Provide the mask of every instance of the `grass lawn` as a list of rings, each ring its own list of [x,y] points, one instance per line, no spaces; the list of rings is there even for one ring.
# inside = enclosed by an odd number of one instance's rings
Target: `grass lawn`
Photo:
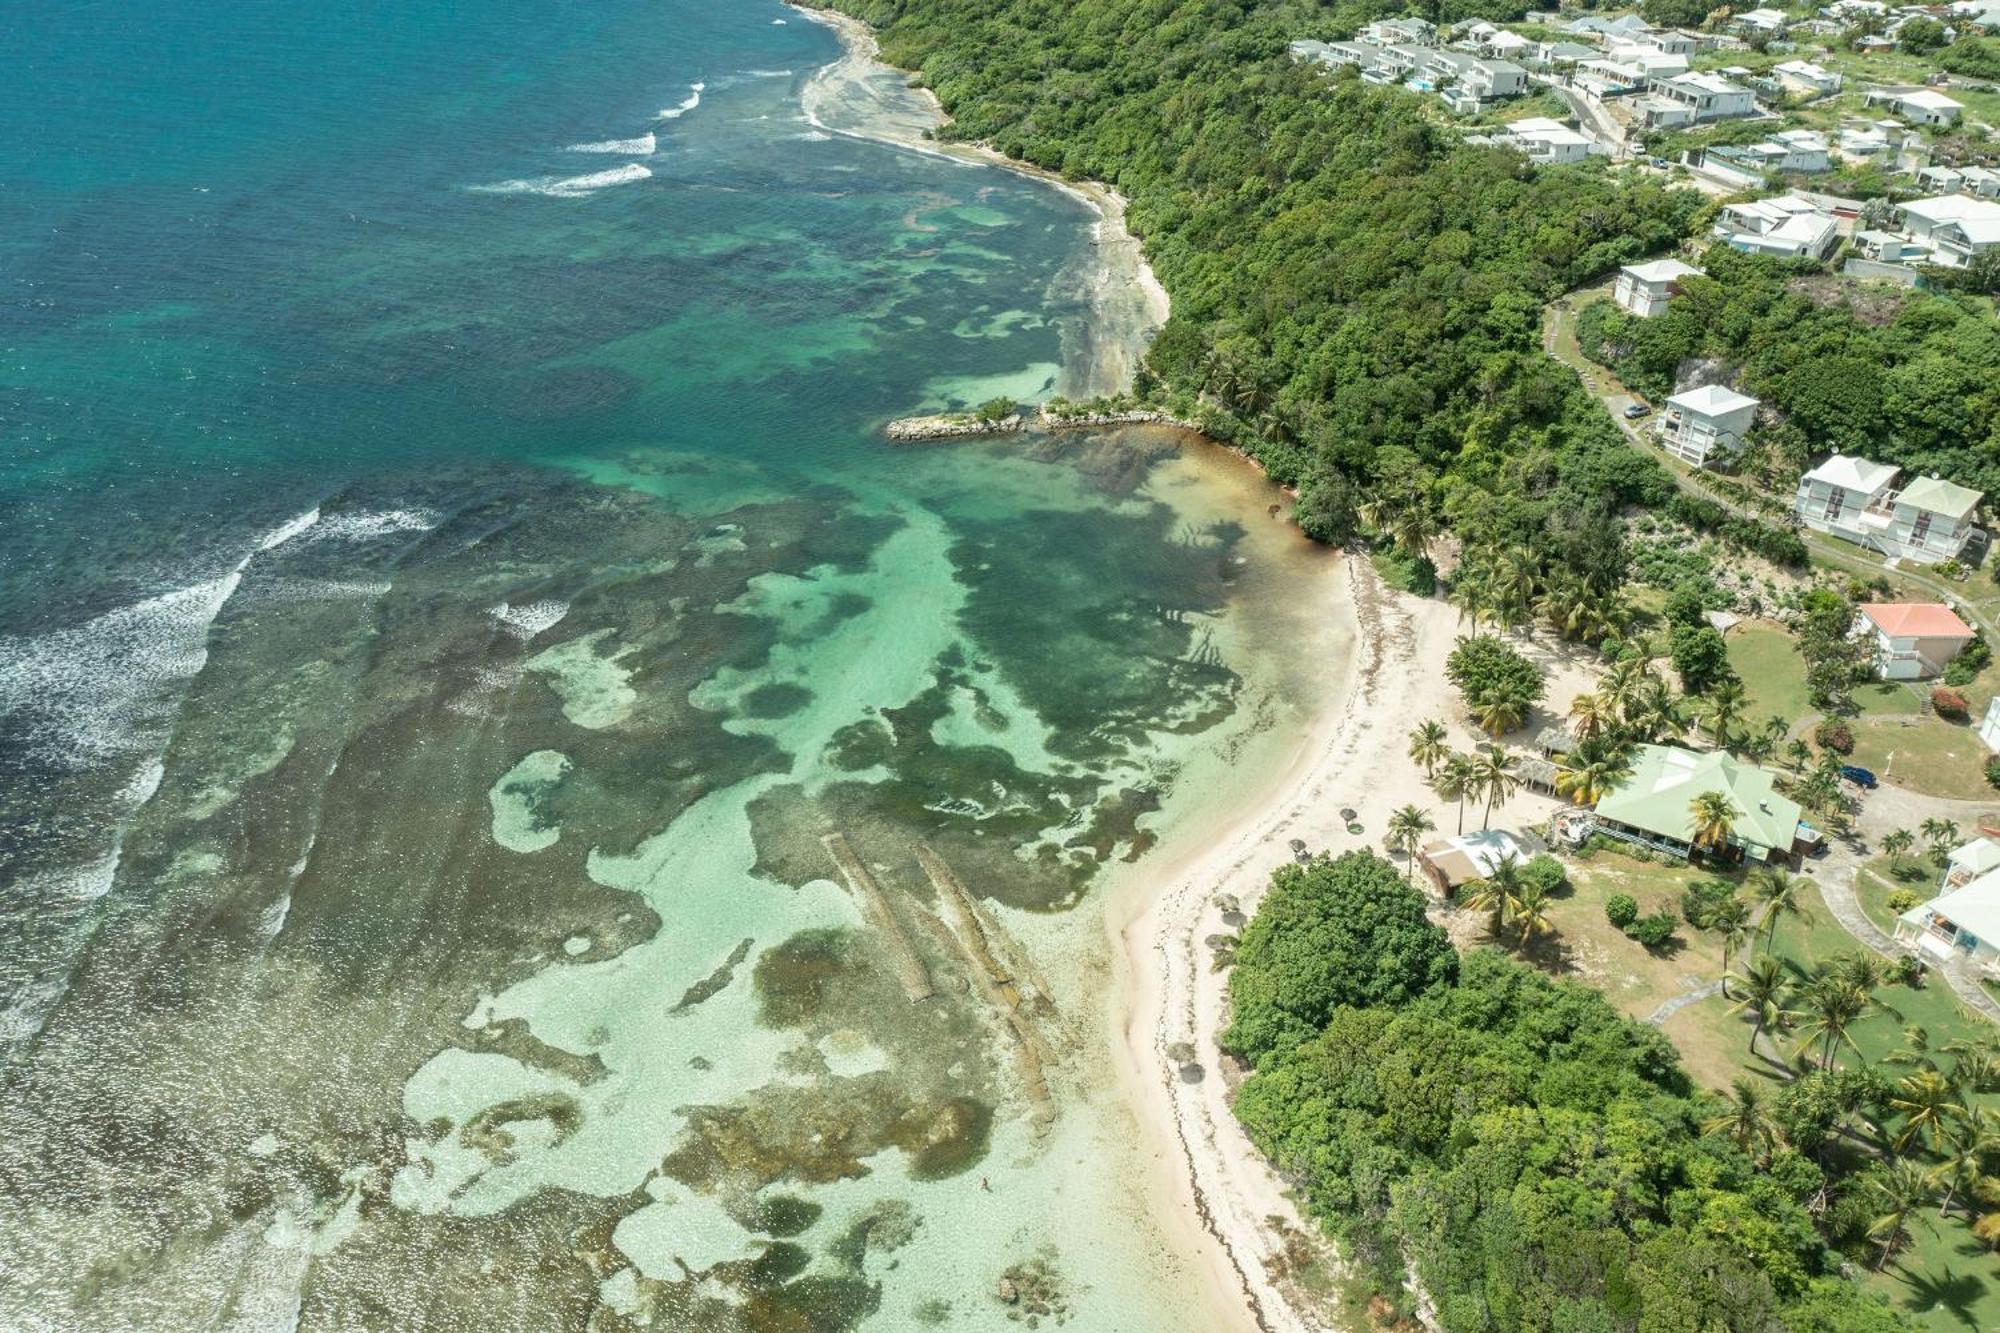
[[[1721,975],[1720,940],[1682,924],[1674,938],[1663,949],[1651,952],[1627,937],[1605,917],[1605,903],[1614,893],[1628,893],[1637,900],[1642,915],[1663,911],[1679,916],[1682,891],[1694,880],[1715,877],[1706,871],[1668,862],[1645,863],[1618,851],[1601,851],[1584,860],[1566,859],[1572,885],[1548,913],[1559,935],[1546,948],[1537,948],[1528,958],[1550,971],[1594,986],[1628,1015],[1644,1020],[1671,998],[1715,980]]]
[[[1731,630],[1726,640],[1729,663],[1744,684],[1748,700],[1745,716],[1758,722],[1773,714],[1794,723],[1811,711],[1806,689],[1805,666],[1792,636],[1779,626],[1769,621],[1746,621]]]
[[[1886,855],[1878,856],[1864,863],[1856,877],[1855,892],[1863,911],[1876,926],[1887,934],[1893,935],[1897,913],[1889,907],[1889,896],[1899,890],[1912,892],[1920,903],[1934,894],[1942,872],[1931,858],[1924,853],[1920,844],[1918,848],[1905,855],[1898,866]]]
[[[1871,769],[1883,780],[1924,795],[1971,800],[1993,797],[1995,791],[1985,780],[1983,768],[1989,753],[1972,726],[1947,722],[1935,717],[1920,719],[1863,716],[1851,723],[1855,744],[1851,762]]]

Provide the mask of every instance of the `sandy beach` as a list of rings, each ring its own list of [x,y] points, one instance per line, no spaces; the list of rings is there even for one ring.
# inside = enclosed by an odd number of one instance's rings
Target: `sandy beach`
[[[814,73],[802,91],[801,102],[808,120],[821,131],[860,138],[946,159],[995,166],[1044,182],[1086,205],[1096,214],[1090,260],[1072,278],[1089,314],[1064,328],[1063,370],[1057,390],[1075,400],[1128,391],[1150,339],[1169,316],[1169,300],[1125,222],[1127,203],[1118,192],[1097,182],[1071,181],[977,145],[937,142],[928,136],[949,119],[930,90],[911,86],[909,74],[881,63],[873,30],[857,19],[827,10],[792,6],[802,17],[832,29],[842,40],[843,56]]]

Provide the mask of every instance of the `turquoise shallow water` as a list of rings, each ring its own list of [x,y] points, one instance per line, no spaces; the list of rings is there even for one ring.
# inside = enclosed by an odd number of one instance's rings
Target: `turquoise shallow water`
[[[1158,433],[897,451],[877,431],[894,411],[1046,387],[1063,365],[1090,216],[1063,195],[1004,173],[820,133],[799,112],[801,82],[836,52],[832,35],[772,3],[223,4],[34,6],[3,20],[26,61],[1,91],[0,214],[0,1059],[0,1323],[10,1328],[1008,1328],[1027,1313],[994,1298],[1001,1278],[1081,1329],[1198,1327],[1185,1277],[1159,1240],[1099,1054],[1102,946],[1091,890],[1159,837],[1178,773],[1282,727],[1297,696],[1284,581],[1314,564],[1268,514],[1254,482]]]

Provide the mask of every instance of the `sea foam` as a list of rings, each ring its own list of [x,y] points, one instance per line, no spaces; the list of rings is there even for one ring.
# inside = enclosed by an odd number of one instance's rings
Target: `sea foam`
[[[690,85],[691,91],[682,102],[673,107],[662,110],[658,115],[658,119],[665,120],[678,119],[694,109],[700,104],[701,94],[707,86],[702,81]]]
[[[652,172],[639,163],[628,163],[608,170],[570,177],[544,177],[506,181],[488,185],[469,187],[476,193],[501,194],[527,194],[561,198],[585,197],[607,187],[651,178]]]
[[[637,137],[570,144],[563,150],[572,153],[601,154],[652,155],[657,149],[656,136],[650,132]]]

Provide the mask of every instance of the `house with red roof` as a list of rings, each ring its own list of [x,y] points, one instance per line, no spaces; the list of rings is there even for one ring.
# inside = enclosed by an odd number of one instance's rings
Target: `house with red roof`
[[[1860,606],[1856,632],[1872,644],[1877,674],[1888,681],[1925,679],[1942,674],[1947,664],[1975,637],[1975,631],[1950,608],[1942,603],[1871,603]]]

